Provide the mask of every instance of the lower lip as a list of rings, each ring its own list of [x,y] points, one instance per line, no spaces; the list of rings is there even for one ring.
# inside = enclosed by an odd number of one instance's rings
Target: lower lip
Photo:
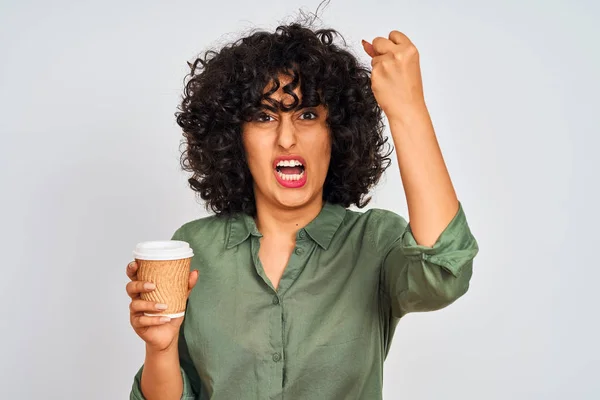
[[[306,184],[307,180],[307,178],[306,169],[299,180],[286,180],[282,179],[278,172],[275,169],[274,173],[276,178],[280,185],[287,188],[298,188],[302,187]]]

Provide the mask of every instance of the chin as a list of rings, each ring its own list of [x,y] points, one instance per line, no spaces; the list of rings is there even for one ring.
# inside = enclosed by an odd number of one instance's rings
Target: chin
[[[317,193],[311,193],[305,190],[291,189],[283,189],[285,193],[278,193],[275,197],[276,201],[282,206],[286,208],[299,208],[306,205],[311,203],[314,199]]]

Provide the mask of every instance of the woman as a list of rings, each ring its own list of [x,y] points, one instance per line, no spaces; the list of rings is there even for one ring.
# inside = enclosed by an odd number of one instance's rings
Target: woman
[[[417,48],[398,30],[362,45],[372,59],[372,72],[360,65],[355,56],[333,43],[334,30],[313,31],[296,23],[278,27],[275,33],[257,32],[194,62],[177,118],[187,142],[181,165],[194,174],[188,182],[216,214],[190,222],[176,231],[173,238],[190,242],[194,252],[186,317],[171,320],[142,314],[166,306],[140,300],[139,293],[153,290],[153,285],[136,280],[136,263],[128,265],[131,325],[146,344],[146,361],[134,380],[131,399],[376,399],[382,396],[383,364],[399,319],[410,312],[437,310],[450,304],[467,291],[477,246],[447,172],[424,101]],[[365,197],[389,164],[389,152],[383,135],[382,110],[389,121],[409,210],[410,224],[396,213],[377,209],[361,212],[347,210],[350,205],[364,207],[370,200]]]

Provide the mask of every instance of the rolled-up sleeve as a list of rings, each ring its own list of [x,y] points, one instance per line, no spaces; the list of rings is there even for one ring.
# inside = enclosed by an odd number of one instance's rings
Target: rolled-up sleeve
[[[141,378],[143,369],[143,365],[136,375],[134,381],[130,395],[130,400],[146,400],[141,390]],[[197,398],[193,391],[191,383],[189,378],[187,374],[182,367],[181,370],[183,381],[183,394],[180,400],[196,400]]]
[[[379,220],[374,236],[376,246],[383,256],[380,285],[382,294],[391,307],[392,315],[399,318],[408,313],[438,310],[449,305],[467,292],[473,271],[473,260],[479,250],[478,244],[469,227],[462,204],[460,201],[458,211],[431,247],[417,244],[411,230],[410,226],[403,217],[391,212],[380,211]]]

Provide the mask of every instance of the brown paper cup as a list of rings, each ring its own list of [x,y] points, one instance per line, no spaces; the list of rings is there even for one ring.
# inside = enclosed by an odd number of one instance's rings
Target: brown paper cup
[[[167,316],[173,318],[181,317],[185,314],[191,260],[193,253],[186,242],[178,241],[163,241],[161,242],[144,242],[137,245],[133,255],[138,265],[137,278],[141,281],[154,283],[157,287],[154,291],[147,293],[141,293],[140,297],[143,300],[167,304],[169,309],[155,313],[144,313],[149,316]]]

